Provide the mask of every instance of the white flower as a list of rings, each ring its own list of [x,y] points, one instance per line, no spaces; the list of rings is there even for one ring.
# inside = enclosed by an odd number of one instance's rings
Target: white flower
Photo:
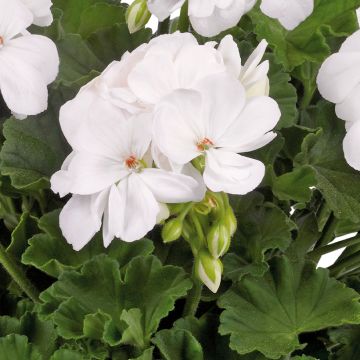
[[[313,11],[314,7],[314,0],[263,0],[260,7],[263,13],[272,18],[276,19],[288,30],[292,30],[295,28],[309,16],[310,16]]]
[[[262,162],[236,154],[255,150],[270,142],[277,135],[269,131],[273,129],[279,120],[281,111],[275,101],[268,97],[254,97],[246,101],[245,91],[242,85],[227,73],[208,77],[199,83],[196,90],[176,90],[161,101],[156,108],[153,136],[156,144],[162,152],[172,161],[178,164],[186,164],[200,156],[205,156],[204,180],[209,189],[216,192],[222,191],[233,194],[245,194],[252,190],[259,185],[264,175],[265,168]]]
[[[200,193],[198,184],[192,177],[173,173],[151,167],[151,156],[149,156],[152,122],[147,113],[130,117],[118,109],[109,107],[104,113],[104,108],[94,108],[92,114],[83,125],[80,131],[73,134],[67,128],[70,123],[60,121],[65,134],[74,151],[66,161],[62,170],[52,176],[51,182],[53,190],[63,195],[71,192],[73,196],[63,209],[60,216],[60,226],[66,239],[76,250],[80,250],[99,230],[103,221],[103,233],[104,245],[108,246],[115,236],[125,241],[134,241],[140,239],[153,228],[164,212],[163,203],[178,203],[192,201],[201,201],[205,192]]]
[[[191,23],[194,28],[199,34],[207,37],[214,36],[225,30],[233,27],[237,24],[247,8],[246,0],[189,0],[189,8],[188,12]],[[179,8],[184,4],[185,0],[148,0],[148,9],[162,21],[170,15],[174,11]]]
[[[52,23],[53,19],[52,12],[51,14],[52,1],[50,0],[19,0],[21,1],[25,4],[32,13],[33,15],[33,22],[35,25],[42,26],[48,26]]]
[[[344,140],[344,152],[347,162],[356,169],[360,171],[360,153],[358,150],[358,142],[360,138],[360,106],[359,102],[360,92],[360,30],[349,37],[342,45],[338,53],[331,55],[323,64],[320,69],[317,79],[318,88],[322,96],[326,99],[336,104],[336,112],[338,117],[346,121],[347,134]]]
[[[218,50],[221,54],[226,67],[230,73],[240,80],[241,84],[245,87],[246,91],[247,97],[269,95],[269,79],[267,75],[269,70],[269,62],[268,60],[261,62],[262,59],[266,50],[267,44],[266,40],[262,40],[243,66],[242,65],[241,59],[237,44],[234,41],[231,35],[226,35],[219,44]]]
[[[15,114],[30,115],[34,115],[44,111],[47,107],[47,100],[48,96],[47,85],[53,81],[56,77],[58,72],[59,60],[57,50],[55,44],[49,39],[43,36],[29,34],[26,30],[33,20],[31,13],[22,2],[15,0],[10,1],[4,0],[0,0],[0,89],[5,102],[10,110]]]

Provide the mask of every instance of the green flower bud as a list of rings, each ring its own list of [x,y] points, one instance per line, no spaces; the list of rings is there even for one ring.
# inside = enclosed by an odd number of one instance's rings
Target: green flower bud
[[[230,238],[231,237],[235,234],[237,227],[237,220],[232,208],[229,206],[226,210],[225,218],[225,222],[230,234]]]
[[[214,293],[216,293],[220,285],[223,268],[221,261],[218,259],[214,259],[207,250],[203,249],[197,254],[195,261],[195,272],[198,278]]]
[[[201,202],[197,203],[194,204],[194,210],[199,213],[203,215],[208,215],[212,210],[218,206],[216,199],[216,198],[213,194],[208,191],[205,196],[205,197]]]
[[[228,250],[230,246],[231,238],[230,232],[228,226],[223,220],[214,224],[211,228],[207,236],[207,240],[208,248],[211,254],[214,258],[218,258],[224,255]]]
[[[136,32],[143,28],[146,25],[150,18],[151,14],[148,9],[146,0],[135,0],[128,8],[125,15],[126,22],[128,26],[129,31],[131,34]]]
[[[162,237],[164,242],[167,243],[174,241],[180,238],[183,228],[183,223],[182,219],[176,218],[175,218],[165,222],[167,223],[163,226],[162,233]]]

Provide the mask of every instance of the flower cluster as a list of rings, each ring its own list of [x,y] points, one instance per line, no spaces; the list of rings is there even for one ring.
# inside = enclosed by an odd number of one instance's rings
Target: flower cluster
[[[241,17],[252,9],[258,1],[256,0],[188,0],[188,14],[191,24],[195,31],[201,35],[208,37],[217,35],[223,31],[232,28],[240,21]],[[260,7],[263,13],[272,18],[276,19],[288,30],[292,30],[308,17],[312,13],[314,6],[314,0],[262,0]],[[162,21],[168,17],[176,10],[184,5],[185,0],[147,0],[147,5],[149,11]],[[128,13],[132,14],[128,20],[129,26],[132,30],[138,29],[148,21],[149,17],[145,15],[147,11],[145,2],[146,0],[136,0]],[[140,10],[142,15],[138,15]]]
[[[317,79],[318,89],[324,98],[336,104],[336,112],[338,117],[346,121],[346,127],[347,133],[343,145],[345,158],[350,165],[357,170],[360,170],[360,155],[357,142],[360,137],[360,106],[359,102],[360,88],[360,31],[357,31],[348,38],[342,45],[338,53],[332,55],[325,61],[320,69]]]
[[[48,96],[47,85],[54,81],[58,73],[59,59],[55,44],[45,36],[31,34],[27,29],[31,24],[46,26],[52,22],[52,15],[50,10],[51,0],[0,0],[1,11],[0,18],[0,90],[7,106],[16,117],[23,118],[29,115],[35,115],[47,109],[47,100]]]
[[[261,62],[267,43],[262,41],[243,66],[237,46],[230,35],[225,37],[220,44],[210,43],[199,45],[194,36],[188,33],[176,33],[158,37],[122,57],[121,61],[115,61],[98,77],[82,88],[76,97],[61,108],[60,123],[64,134],[73,149],[60,171],[53,175],[51,181],[53,190],[62,196],[74,194],[60,214],[60,226],[67,241],[77,250],[85,246],[102,226],[104,245],[108,246],[114,237],[127,241],[139,240],[157,224],[171,215],[177,215],[165,225],[163,235],[165,241],[172,241],[179,237],[184,229],[183,221],[191,209],[185,203],[196,202],[200,213],[209,205],[209,210],[217,214],[209,236],[207,256],[215,260],[225,252],[236,223],[227,201],[219,199],[215,193],[245,194],[257,187],[264,177],[265,167],[260,161],[239,154],[258,149],[271,141],[276,135],[272,131],[281,116],[276,102],[269,97],[268,61]],[[218,275],[208,286],[215,292],[220,282]],[[194,246],[194,254],[200,253],[202,246]],[[181,204],[169,208],[166,204]]]

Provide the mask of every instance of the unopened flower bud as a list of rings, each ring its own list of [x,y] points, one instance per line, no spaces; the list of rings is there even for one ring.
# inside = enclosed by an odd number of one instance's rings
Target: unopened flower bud
[[[183,228],[183,223],[182,219],[176,218],[175,218],[165,222],[167,223],[163,226],[162,233],[162,237],[164,242],[167,243],[174,241],[180,238]]]
[[[128,8],[125,15],[126,21],[129,31],[131,34],[136,32],[143,28],[147,23],[151,17],[151,13],[148,9],[146,0],[135,0]]]
[[[212,226],[207,236],[207,240],[208,248],[211,254],[214,258],[218,258],[224,255],[228,250],[230,246],[231,238],[230,232],[227,224],[223,221],[218,222]]]
[[[208,215],[212,210],[218,206],[215,196],[212,193],[208,192],[207,192],[204,199],[200,202],[194,204],[194,210],[199,213],[203,215]]]
[[[237,227],[237,220],[233,210],[230,206],[226,209],[226,212],[225,219],[224,219],[229,231],[231,237],[235,234]]]
[[[196,255],[195,266],[195,270],[196,274],[201,281],[214,293],[216,293],[220,285],[223,268],[221,261],[212,257],[210,253],[207,250],[203,249]]]

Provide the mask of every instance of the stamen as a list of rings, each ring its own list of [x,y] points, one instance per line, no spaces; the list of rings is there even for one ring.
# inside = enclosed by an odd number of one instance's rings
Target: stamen
[[[0,36],[0,46],[1,48],[4,44],[4,40],[3,37]]]
[[[135,169],[139,166],[139,162],[136,158],[136,157],[132,155],[133,156],[131,156],[127,159],[125,161],[126,166],[130,169]]]
[[[202,152],[208,150],[209,150],[210,147],[214,146],[214,144],[210,139],[206,138],[203,139],[203,140],[197,143],[197,149]]]

